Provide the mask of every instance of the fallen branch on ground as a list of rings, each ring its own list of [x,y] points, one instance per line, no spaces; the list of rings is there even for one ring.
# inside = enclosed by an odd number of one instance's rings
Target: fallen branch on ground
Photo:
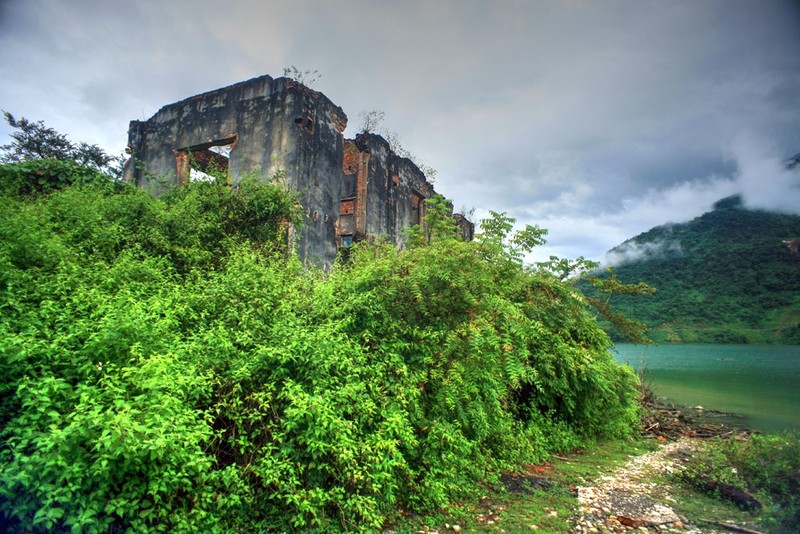
[[[739,532],[747,534],[765,534],[762,532],[753,530],[730,523],[719,522],[711,520],[703,519],[699,519],[700,521],[716,526],[722,527],[735,532]]]

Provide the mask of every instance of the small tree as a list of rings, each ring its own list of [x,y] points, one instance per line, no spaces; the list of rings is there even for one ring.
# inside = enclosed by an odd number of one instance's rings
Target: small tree
[[[441,194],[438,194],[425,200],[426,210],[423,225],[416,225],[408,230],[409,242],[410,246],[422,246],[429,245],[433,243],[451,239],[458,240],[460,235],[459,230],[451,213],[452,211],[451,206],[447,199]]]
[[[599,291],[600,296],[591,297],[587,296],[587,302],[596,310],[599,315],[611,323],[623,337],[632,343],[645,344],[651,344],[652,340],[647,336],[648,328],[645,323],[628,318],[623,314],[612,309],[609,302],[612,295],[628,295],[649,296],[656,292],[655,288],[643,282],[632,284],[625,284],[620,281],[611,269],[607,269],[610,278],[603,279],[596,277],[590,277],[590,283]]]
[[[9,112],[3,111],[6,122],[17,131],[10,133],[11,143],[0,146],[0,162],[9,163],[40,159],[70,160],[84,166],[88,166],[117,178],[121,176],[125,159],[123,155],[115,156],[110,155],[97,145],[90,145],[84,142],[76,144],[70,141],[66,136],[45,125],[42,121],[31,121],[23,117],[17,119]]]

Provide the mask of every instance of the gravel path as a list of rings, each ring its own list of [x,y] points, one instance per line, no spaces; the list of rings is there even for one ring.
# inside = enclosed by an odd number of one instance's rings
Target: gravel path
[[[684,438],[678,441],[666,444],[657,451],[633,457],[628,463],[596,481],[596,485],[591,487],[578,487],[578,498],[581,506],[580,514],[573,523],[575,532],[587,533],[641,531],[677,533],[681,532],[710,533],[714,530],[699,529],[685,518],[677,515],[670,506],[670,502],[676,502],[668,493],[668,487],[648,481],[654,473],[668,473],[681,468],[681,460],[692,452],[698,445],[695,440]]]

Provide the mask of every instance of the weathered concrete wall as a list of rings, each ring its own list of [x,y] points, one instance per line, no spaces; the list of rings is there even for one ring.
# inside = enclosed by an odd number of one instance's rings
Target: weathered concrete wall
[[[307,220],[301,230],[291,230],[301,258],[327,269],[335,260],[338,248],[368,237],[384,237],[397,246],[404,245],[407,229],[424,219],[424,200],[433,196],[435,191],[422,172],[411,160],[397,156],[383,137],[370,133],[361,134],[353,140],[344,140],[342,135],[347,123],[347,116],[325,96],[290,79],[263,76],[198,95],[163,107],[147,121],[131,121],[129,131],[131,161],[126,169],[126,179],[159,195],[171,184],[181,184],[191,179],[190,168],[205,170],[208,164],[227,170],[228,180],[234,184],[249,173],[257,173],[267,180],[280,171],[284,172],[283,183],[300,193]],[[227,159],[211,150],[222,145],[230,149]]]
[[[388,223],[391,206],[391,192],[387,183],[390,171],[390,162],[392,154],[388,142],[379,135],[371,134],[363,134],[356,137],[355,143],[359,151],[369,155],[366,169],[366,173],[359,173],[357,184],[357,220],[356,224],[358,236],[388,236],[393,243],[393,229]]]
[[[401,242],[405,242],[405,230],[416,224],[423,224],[425,215],[425,205],[424,200],[433,197],[436,193],[424,175],[410,159],[397,157],[394,162],[393,168],[394,172],[393,176],[397,177],[396,183],[394,190],[395,232]]]
[[[436,195],[433,187],[427,180],[424,174],[410,159],[399,157],[392,151],[388,142],[380,135],[369,133],[361,133],[353,140],[345,140],[345,157],[343,172],[349,181],[343,183],[340,228],[340,236],[351,233],[356,241],[368,236],[384,237],[397,246],[405,245],[406,231],[412,226],[423,222],[425,211],[424,200]]]
[[[465,215],[461,213],[455,213],[453,216],[460,230],[462,239],[465,241],[473,241],[475,234],[475,228],[474,223],[467,219]]]
[[[343,132],[348,119],[343,111],[323,95],[286,78],[273,79],[267,75],[202,94],[163,107],[147,121],[131,121],[129,131],[129,146],[134,164],[129,166],[127,179],[158,194],[168,185],[186,180],[185,169],[180,168],[181,156],[189,149],[201,149],[233,139],[228,168],[230,180],[235,183],[248,173],[257,172],[267,180],[279,170],[284,172],[286,185],[301,192],[301,202],[306,211],[307,221],[296,237],[298,250],[302,258],[328,267],[336,256],[336,217],[339,207],[341,180]]]

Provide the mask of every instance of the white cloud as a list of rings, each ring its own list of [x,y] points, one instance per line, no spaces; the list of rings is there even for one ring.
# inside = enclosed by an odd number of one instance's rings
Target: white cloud
[[[736,176],[736,181],[742,195],[745,207],[752,209],[761,209],[785,213],[800,214],[800,169],[787,169],[785,163],[790,154],[777,154],[775,149],[765,140],[750,133],[736,136],[731,148],[732,154],[736,161],[739,170]]]
[[[549,230],[548,244],[531,254],[532,261],[542,261],[553,255],[574,259],[580,255],[596,261],[614,262],[615,258],[603,259],[606,252],[628,239],[655,227],[670,223],[686,222],[710,210],[715,202],[738,191],[736,183],[729,179],[720,177],[714,178],[682,182],[671,187],[648,190],[643,196],[622,198],[620,209],[615,211],[562,214],[553,213],[544,217],[522,217],[518,222],[525,225],[534,222]]]
[[[636,261],[669,255],[681,255],[682,249],[679,242],[666,240],[651,242],[639,243],[635,241],[627,241],[607,253],[605,257],[604,265],[612,267],[617,266]]]

